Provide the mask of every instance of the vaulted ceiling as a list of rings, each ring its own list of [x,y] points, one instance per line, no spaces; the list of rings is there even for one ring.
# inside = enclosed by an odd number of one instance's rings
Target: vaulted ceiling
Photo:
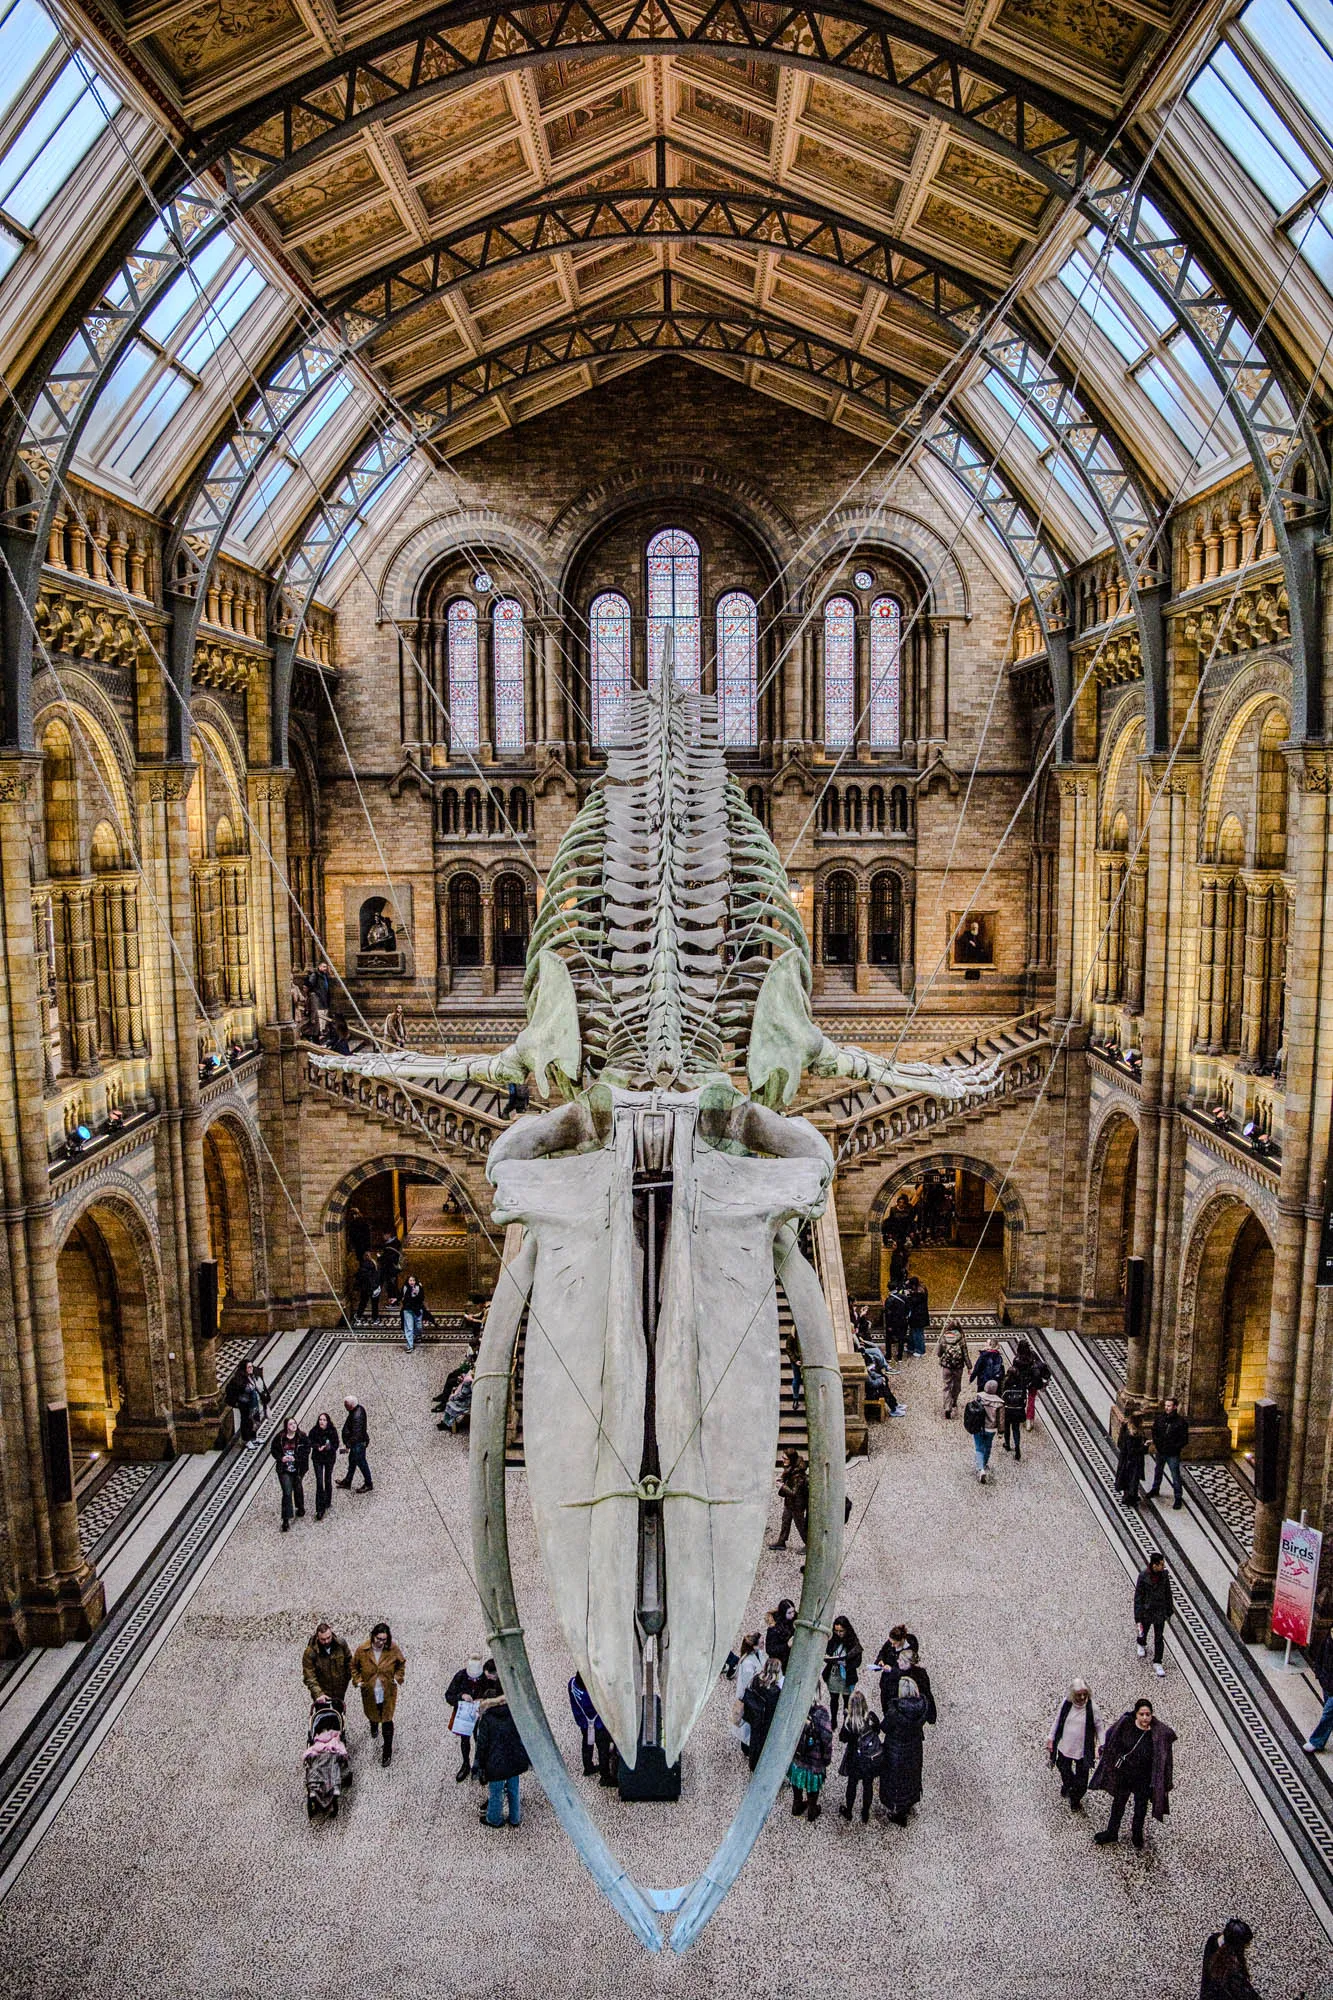
[[[1117,122],[1149,83],[1195,4],[1132,0],[986,0],[886,10],[849,0],[828,11],[727,0],[704,6],[585,1],[504,11],[463,3],[430,12],[312,0],[164,0],[122,10],[96,0],[95,15],[170,116],[182,155],[215,163],[296,282],[334,318],[395,402],[429,418],[451,453],[668,348],[875,439],[950,363],[988,303],[1004,295],[1069,206]]]

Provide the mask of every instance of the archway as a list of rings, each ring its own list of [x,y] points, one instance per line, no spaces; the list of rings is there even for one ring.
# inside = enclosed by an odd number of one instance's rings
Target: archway
[[[161,1329],[161,1290],[146,1224],[119,1197],[94,1203],[74,1223],[57,1255],[57,1277],[67,1402],[76,1471],[82,1472],[96,1459],[111,1456],[141,1460],[169,1456],[172,1449],[163,1381],[159,1398],[154,1365],[154,1342]]]
[[[527,885],[521,876],[510,871],[497,876],[494,887],[494,956],[497,967],[501,969],[523,968],[526,961],[529,933]]]
[[[481,966],[482,961],[482,917],[480,884],[475,876],[461,871],[453,877],[449,885],[449,928],[450,962],[455,969]]]
[[[412,1271],[423,1285],[429,1310],[436,1316],[464,1312],[478,1295],[477,1230],[463,1192],[442,1176],[415,1162],[384,1166],[361,1176],[346,1198],[340,1218],[349,1310],[366,1317],[367,1299],[357,1275],[367,1254],[379,1273],[378,1318],[391,1317],[400,1279]]]
[[[218,1269],[219,1330],[224,1336],[263,1331],[267,1326],[267,1280],[263,1230],[263,1208],[255,1155],[248,1136],[234,1119],[224,1114],[209,1127],[202,1141],[210,1254]]]
[[[959,1313],[1003,1316],[1006,1296],[1017,1289],[1018,1240],[1024,1230],[1021,1203],[998,1171],[970,1157],[943,1155],[905,1166],[884,1183],[872,1207],[881,1297],[888,1286],[894,1250],[900,1243],[906,1254],[908,1270],[927,1286],[933,1316],[955,1307]]]
[[[1269,1231],[1243,1198],[1226,1192],[1218,1194],[1204,1209],[1191,1236],[1183,1269],[1177,1345],[1186,1382],[1175,1385],[1193,1425],[1214,1438],[1217,1448],[1246,1449],[1254,1433],[1253,1400],[1264,1393],[1272,1300],[1273,1252]]]
[[[1096,1138],[1088,1187],[1084,1271],[1084,1302],[1080,1325],[1084,1334],[1116,1334],[1122,1332],[1126,1267],[1131,1245],[1137,1181],[1138,1128],[1134,1119],[1126,1115],[1110,1117]]]

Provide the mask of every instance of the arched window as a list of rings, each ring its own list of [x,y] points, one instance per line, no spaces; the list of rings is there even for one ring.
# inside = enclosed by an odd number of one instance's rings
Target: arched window
[[[523,606],[516,599],[506,598],[496,602],[492,617],[492,661],[493,665],[495,749],[500,752],[521,752],[524,748],[526,728]]]
[[[827,786],[820,799],[820,832],[837,833],[840,824],[839,795],[835,787]]]
[[[885,870],[874,877],[871,884],[869,923],[869,949],[870,963],[878,965],[898,965],[901,957],[901,887],[898,876]]]
[[[480,745],[479,665],[477,613],[475,607],[469,600],[456,600],[449,608],[447,616],[447,648],[449,731],[451,749],[455,751],[476,751]]]
[[[746,791],[746,800],[748,808],[761,825],[767,829],[768,819],[767,798],[763,785],[750,785]]]
[[[479,834],[484,830],[482,801],[480,792],[475,788],[469,788],[464,795],[464,834]]]
[[[910,832],[910,804],[908,791],[905,786],[898,785],[893,787],[890,796],[890,830],[894,832]]]
[[[594,600],[590,609],[590,657],[593,740],[595,745],[604,745],[616,735],[621,727],[630,690],[630,606],[624,597],[616,593],[603,593]]]
[[[869,740],[872,748],[898,750],[901,746],[901,667],[902,607],[896,598],[882,595],[872,603],[870,610],[870,701]]]
[[[526,887],[522,877],[508,872],[497,878],[494,889],[494,939],[495,961],[498,967],[522,967],[526,960],[529,931]]]
[[[863,830],[863,811],[862,794],[859,786],[854,785],[848,788],[844,798],[844,819],[846,832],[860,834]]]
[[[649,540],[647,551],[648,646],[648,680],[651,685],[659,679],[667,628],[674,630],[674,677],[683,688],[697,690],[700,684],[699,553],[697,542],[681,529],[665,529]]]
[[[451,964],[456,968],[479,966],[482,961],[481,914],[480,885],[474,876],[465,873],[454,876],[449,886],[449,919]]]
[[[825,891],[825,917],[823,947],[823,962],[830,965],[849,965],[855,962],[856,928],[856,887],[854,878],[850,873],[836,872],[828,878]]]
[[[510,791],[508,816],[512,832],[525,835],[528,830],[528,794],[522,786],[513,786]]]
[[[757,742],[757,614],[752,597],[734,590],[721,597],[717,607],[717,690],[719,739],[724,747],[753,748]]]
[[[829,600],[824,613],[824,742],[827,747],[842,749],[852,744],[855,717],[855,607],[850,599],[839,597]]]

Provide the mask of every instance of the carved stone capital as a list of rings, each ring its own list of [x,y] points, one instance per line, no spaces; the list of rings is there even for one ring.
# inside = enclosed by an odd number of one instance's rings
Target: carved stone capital
[[[1298,790],[1304,793],[1328,794],[1333,787],[1333,766],[1328,748],[1306,744],[1302,745],[1283,746],[1289,772]]]
[[[178,803],[187,797],[196,768],[193,763],[150,768],[146,774],[149,800],[154,803]]]

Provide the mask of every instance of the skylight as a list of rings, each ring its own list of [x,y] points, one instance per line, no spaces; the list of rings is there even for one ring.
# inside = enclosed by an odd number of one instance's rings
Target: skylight
[[[36,0],[0,0],[0,276],[4,275],[31,241],[34,228],[119,108],[119,98],[104,80],[88,81],[91,68],[85,55],[60,57],[57,26]]]

